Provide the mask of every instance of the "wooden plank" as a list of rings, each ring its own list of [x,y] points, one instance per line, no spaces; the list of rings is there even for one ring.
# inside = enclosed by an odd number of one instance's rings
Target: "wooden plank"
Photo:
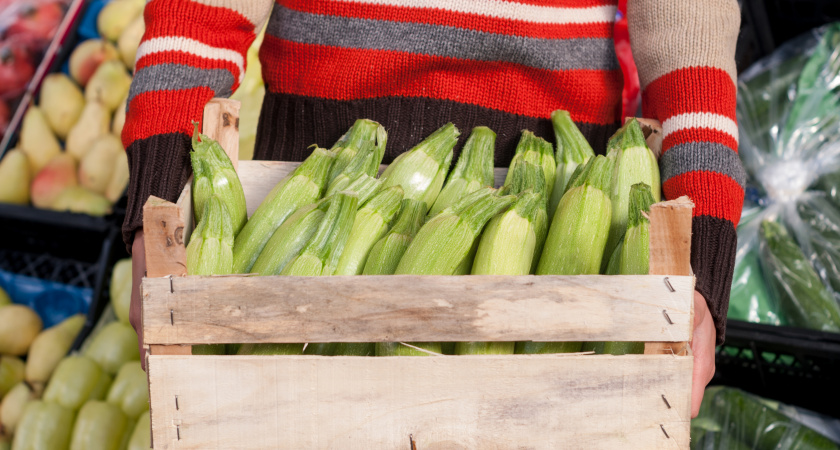
[[[260,161],[240,161],[240,165],[239,172],[246,198],[246,203],[248,215],[250,217],[270,191],[278,182],[291,173],[298,167],[300,163],[294,162]],[[507,168],[495,168],[495,180],[497,188],[503,183],[507,172]],[[388,167],[383,165],[381,169]]]
[[[192,355],[192,346],[188,345],[150,345],[150,353],[154,355]]]
[[[235,168],[238,168],[239,160],[239,111],[241,105],[239,101],[235,100],[219,98],[213,98],[205,107],[203,115],[202,133],[217,141],[229,156]]]
[[[357,277],[189,277],[173,279],[172,292],[169,279],[144,279],[143,284],[144,339],[150,344],[177,344],[287,342],[479,341],[686,341],[689,337],[689,322],[694,277],[671,277],[670,281],[676,292],[670,292],[659,276],[403,276],[389,275]],[[667,309],[672,324],[661,313]]]
[[[649,273],[653,275],[667,275],[670,282],[674,275],[692,275],[690,258],[691,244],[691,227],[692,215],[694,204],[686,197],[681,197],[672,201],[662,202],[652,205],[650,216],[650,262]],[[672,344],[657,342],[647,342],[645,346],[645,354],[686,354],[690,338]],[[690,326],[693,327],[693,291],[692,300],[689,308],[691,320]],[[662,312],[670,316],[670,311]]]
[[[163,277],[171,275],[179,277],[187,275],[185,241],[185,222],[181,210],[177,205],[159,198],[151,196],[144,205],[143,212],[143,223],[147,269],[146,277]]]
[[[149,367],[154,441],[158,449],[303,449],[409,449],[412,438],[418,449],[543,449],[566,448],[687,449],[689,444],[690,404],[684,393],[691,390],[691,357],[587,355],[510,355],[370,358],[360,357],[273,356],[210,356],[188,357],[151,355]]]

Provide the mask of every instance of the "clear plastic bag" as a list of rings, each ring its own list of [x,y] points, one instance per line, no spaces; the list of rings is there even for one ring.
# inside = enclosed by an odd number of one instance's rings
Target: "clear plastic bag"
[[[840,421],[809,411],[755,396],[734,388],[715,386],[706,390],[699,414],[691,423],[691,450],[759,450],[782,449],[840,449]]]
[[[840,122],[840,22],[814,30],[790,42],[743,73],[739,79],[738,92],[739,152],[748,175],[747,204],[738,233],[738,246],[729,317],[754,322],[840,332],[840,228]]]

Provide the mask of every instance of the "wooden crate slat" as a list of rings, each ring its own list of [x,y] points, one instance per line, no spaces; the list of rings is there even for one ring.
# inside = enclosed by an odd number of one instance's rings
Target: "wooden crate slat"
[[[153,428],[156,449],[185,449],[272,448],[409,449],[410,436],[418,449],[609,448],[636,449],[688,448],[690,410],[688,397],[680,394],[690,390],[690,357],[585,355],[418,357],[379,358],[292,356],[275,357],[223,356],[183,357],[154,355],[149,358]]]
[[[475,341],[505,341],[524,340],[547,341],[685,341],[689,338],[693,277],[670,277],[673,293],[665,286],[664,277],[640,276],[462,276],[390,276],[370,277],[189,277],[172,279],[172,293],[169,278],[145,279],[142,286],[145,342],[149,344],[175,344],[289,342]]]

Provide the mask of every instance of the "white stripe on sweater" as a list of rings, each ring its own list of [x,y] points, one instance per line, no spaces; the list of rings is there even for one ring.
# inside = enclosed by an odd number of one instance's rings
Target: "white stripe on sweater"
[[[262,26],[265,22],[274,4],[273,0],[193,0],[191,1],[209,6],[227,8],[236,12],[248,19],[256,28]]]
[[[710,113],[686,113],[674,116],[662,122],[663,138],[670,134],[681,130],[693,128],[707,128],[717,130],[731,135],[737,142],[739,137],[737,123],[731,119],[722,115]]]
[[[357,3],[413,8],[429,8],[447,10],[460,13],[475,14],[504,19],[541,23],[562,24],[615,22],[616,6],[600,6],[585,8],[573,8],[549,7],[518,3],[500,0],[362,0]]]
[[[233,50],[221,48],[213,47],[195,40],[183,37],[170,36],[168,37],[158,37],[142,42],[137,51],[136,60],[138,61],[145,56],[156,53],[170,51],[178,51],[191,54],[197,57],[216,60],[229,61],[235,64],[239,71],[238,77],[240,84],[244,76],[245,72],[244,59],[241,54]]]

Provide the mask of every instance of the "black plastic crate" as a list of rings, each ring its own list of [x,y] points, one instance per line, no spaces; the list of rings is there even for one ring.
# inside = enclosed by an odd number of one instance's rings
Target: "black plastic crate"
[[[78,348],[91,331],[110,300],[109,290],[111,274],[115,261],[128,256],[122,241],[119,225],[113,221],[77,214],[39,210],[34,208],[0,204],[0,269],[17,274],[81,288],[92,289],[91,303],[86,322],[73,347]]]
[[[716,350],[716,373],[712,383],[736,387],[761,396],[802,407],[835,417],[840,417],[840,410],[830,399],[837,390],[837,384],[840,379],[840,334],[795,328],[756,324],[732,320],[727,322],[726,342]]]

